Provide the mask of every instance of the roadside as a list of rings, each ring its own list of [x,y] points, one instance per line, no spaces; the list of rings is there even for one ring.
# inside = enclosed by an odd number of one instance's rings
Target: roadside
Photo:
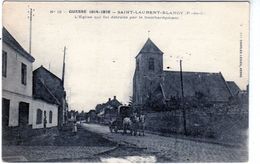
[[[99,161],[99,158],[95,154],[107,151],[117,146],[117,144],[104,138],[100,135],[96,134],[92,132],[89,132],[79,127],[77,135],[75,135],[71,132],[70,127],[68,130],[57,133],[48,133],[33,137],[23,141],[20,145],[8,144],[10,145],[3,145],[2,150],[2,156],[3,160],[8,162],[25,161],[35,162],[52,161],[63,161],[66,159],[74,160],[72,159],[84,159],[88,161]]]
[[[125,143],[121,143],[121,144],[116,141],[112,141],[103,137],[102,135],[97,133],[91,132],[80,126],[78,126],[78,131],[76,135],[71,132],[71,128],[67,128],[67,130],[57,133],[53,133],[49,132],[45,134],[40,135],[29,138],[20,142],[20,145],[11,144],[7,145],[3,145],[2,150],[2,159],[7,162],[112,162],[154,162],[159,161],[163,162],[168,160],[158,157],[157,158],[155,153],[151,153],[144,149]]]
[[[97,133],[101,135],[105,138],[113,142],[116,142],[120,144],[124,144],[139,148],[145,150],[147,154],[154,154],[157,159],[163,159],[164,162],[244,162],[248,160],[247,146],[243,147],[237,147],[222,145],[214,143],[200,142],[192,140],[175,137],[174,136],[168,137],[147,133],[145,136],[139,136],[123,135],[119,133],[111,133],[108,127],[95,124],[82,124],[82,127],[92,132]]]

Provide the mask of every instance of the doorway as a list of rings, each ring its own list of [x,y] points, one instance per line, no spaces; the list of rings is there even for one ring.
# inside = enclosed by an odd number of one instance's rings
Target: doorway
[[[29,123],[29,103],[21,102],[19,104],[19,126],[27,126]]]
[[[2,126],[4,127],[8,127],[9,123],[9,118],[10,104],[10,100],[3,98],[2,99]]]

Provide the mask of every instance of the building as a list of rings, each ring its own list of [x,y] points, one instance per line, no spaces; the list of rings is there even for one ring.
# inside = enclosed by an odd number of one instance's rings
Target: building
[[[97,123],[98,121],[97,115],[95,110],[94,109],[90,110],[87,114],[87,122],[92,123]]]
[[[58,106],[58,113],[56,113],[55,117],[58,117],[58,123],[59,127],[61,127],[66,123],[67,107],[66,97],[66,93],[63,86],[62,80],[44,67],[40,65],[40,67],[34,70],[33,73],[33,98],[37,100],[41,100],[47,102],[51,104],[54,104]]]
[[[120,105],[122,105],[117,99],[115,95],[112,100],[110,97],[107,102],[102,104],[98,104],[96,107],[96,111],[97,115],[98,118],[100,123],[108,124],[111,120],[115,120],[117,116],[117,110]]]
[[[227,83],[233,96],[234,96],[238,95],[241,91],[241,90],[234,81],[227,81]]]
[[[46,118],[47,122],[46,127],[53,127],[57,126],[57,119],[54,118],[57,116],[58,105],[54,104],[41,100],[35,100],[33,97],[32,86],[32,82],[33,74],[32,76],[33,65],[32,65],[35,60],[30,54],[25,51],[22,47],[8,31],[3,27],[2,36],[3,34],[2,51],[2,119],[2,127],[7,130],[11,128],[19,128],[22,132],[26,129],[32,129],[43,128],[44,118]],[[36,112],[40,109],[42,112],[40,113]]]
[[[181,75],[179,71],[167,71],[163,70],[163,53],[148,37],[148,39],[136,57],[136,66],[134,75],[133,80],[133,101],[135,106],[141,106],[145,104],[148,100],[152,100],[156,104],[164,104],[170,100],[176,100],[182,97],[181,82]],[[220,72],[216,73],[200,72],[182,72],[183,82],[183,96],[186,98],[198,97],[210,102],[218,103],[221,102],[228,102],[232,94],[229,86]]]

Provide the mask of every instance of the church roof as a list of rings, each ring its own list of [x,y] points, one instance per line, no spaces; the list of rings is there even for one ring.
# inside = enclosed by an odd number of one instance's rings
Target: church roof
[[[150,38],[149,37],[141,50],[140,50],[139,54],[142,53],[158,53],[163,54],[163,52],[154,44]]]
[[[233,96],[238,94],[238,93],[242,91],[240,89],[234,81],[227,81],[227,84],[230,89],[231,93],[232,91]]]
[[[232,95],[228,87],[226,82],[223,77],[221,73],[214,73],[194,72],[183,72],[183,79],[184,97],[192,97],[199,93],[200,94],[204,96],[208,101],[217,101],[219,102],[228,101],[229,99]],[[168,99],[172,97],[180,97],[181,95],[181,89],[180,72],[178,71],[164,71],[164,81],[162,86],[166,99]]]

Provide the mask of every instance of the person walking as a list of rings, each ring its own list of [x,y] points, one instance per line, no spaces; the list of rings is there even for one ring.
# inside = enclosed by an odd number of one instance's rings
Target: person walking
[[[139,119],[140,126],[140,130],[139,134],[142,132],[143,137],[145,134],[144,135],[145,125],[145,116],[143,112],[144,111],[141,111]]]
[[[77,122],[75,121],[74,120],[73,125],[72,131],[75,136],[77,133]]]

